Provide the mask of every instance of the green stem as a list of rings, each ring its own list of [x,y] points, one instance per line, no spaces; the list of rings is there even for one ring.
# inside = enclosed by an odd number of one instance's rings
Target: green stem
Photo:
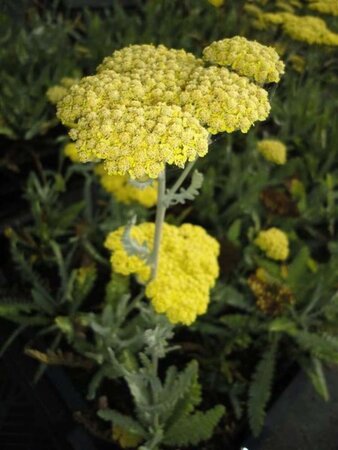
[[[166,210],[169,205],[172,198],[181,186],[190,173],[196,161],[189,162],[179,177],[170,190],[166,194],[166,183],[165,170],[159,175],[158,180],[158,190],[157,207],[156,214],[155,231],[153,251],[152,256],[152,274],[151,279],[155,278],[157,274],[159,262],[159,252],[163,226]]]
[[[159,260],[159,252],[163,226],[165,215],[166,209],[164,201],[165,197],[166,183],[165,168],[158,178],[158,193],[156,215],[155,230],[152,260],[153,265],[152,268],[152,279],[156,278],[158,268]]]
[[[181,186],[191,171],[195,164],[197,159],[195,161],[189,162],[177,180],[172,187],[168,192],[166,196],[166,200],[167,204],[170,203],[171,198],[174,196],[177,191]]]

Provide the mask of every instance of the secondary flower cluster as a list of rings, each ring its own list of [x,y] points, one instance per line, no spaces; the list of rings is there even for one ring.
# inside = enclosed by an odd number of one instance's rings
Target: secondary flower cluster
[[[330,30],[327,26],[326,22],[320,18],[308,15],[297,15],[290,7],[288,11],[265,12],[257,6],[249,4],[245,6],[245,11],[253,17],[253,25],[259,29],[267,29],[273,27],[280,27],[286,35],[295,40],[307,43],[311,45],[315,44],[319,45],[338,46],[338,34]],[[323,13],[326,12],[334,15],[338,15],[338,3],[326,1],[318,2],[309,0],[309,8]]]
[[[338,2],[335,0],[307,0],[309,8],[317,11],[324,14],[329,14],[334,16],[338,16]]]
[[[204,59],[211,63],[229,67],[240,75],[250,78],[260,84],[275,82],[279,82],[281,76],[284,72],[284,64],[279,58],[278,54],[272,47],[268,47],[255,41],[249,41],[243,37],[237,36],[236,37],[212,43],[212,44],[204,49],[203,54]]]
[[[287,236],[284,232],[274,227],[260,232],[254,242],[268,257],[272,259],[277,260],[283,261],[287,259],[289,254],[289,244]]]
[[[117,201],[126,204],[137,202],[145,207],[149,208],[155,205],[157,201],[157,181],[153,181],[149,184],[145,183],[143,187],[142,183],[130,180],[128,176],[112,175],[107,174],[102,165],[98,165],[95,169],[96,174],[98,175],[102,186],[106,191],[114,195]]]
[[[263,139],[257,143],[258,150],[262,155],[265,159],[276,164],[281,165],[285,164],[286,160],[287,150],[285,145],[281,141],[272,139]]]
[[[109,174],[128,175],[133,178],[157,178],[167,163],[183,167],[185,163],[207,153],[209,137],[207,133],[232,132],[238,129],[245,133],[257,120],[265,120],[270,110],[267,92],[254,81],[278,81],[284,67],[274,50],[256,43],[251,43],[244,38],[233,38],[214,43],[205,49],[205,62],[184,50],[169,49],[162,45],[133,45],[114,52],[112,56],[105,58],[94,76],[85,77],[70,88],[68,93],[58,103],[58,116],[64,124],[71,128],[70,135],[76,144],[81,161],[101,160]],[[205,65],[211,59],[207,56],[215,51],[219,57],[215,64],[222,62],[222,52],[230,69],[217,66],[209,67]],[[235,59],[241,59],[240,63],[235,63],[232,53]]]
[[[309,16],[300,16],[289,13],[268,13],[263,16],[265,22],[281,26],[284,32],[292,38],[292,39],[305,42],[309,44],[313,44],[334,46],[338,46],[338,34],[329,30],[324,20],[317,17]]]
[[[202,227],[186,224],[178,227],[164,223],[160,251],[160,260],[156,279],[150,280],[151,270],[149,264],[138,256],[128,254],[121,240],[126,227],[122,227],[108,235],[105,245],[112,252],[111,261],[113,270],[124,275],[136,274],[141,282],[146,283],[146,295],[150,299],[156,312],[166,314],[171,323],[182,323],[188,325],[195,321],[197,316],[206,312],[209,299],[209,292],[214,284],[219,272],[217,257],[219,253],[219,245]],[[140,245],[146,244],[148,248],[152,249],[155,227],[153,223],[143,223],[131,228],[131,237]]]

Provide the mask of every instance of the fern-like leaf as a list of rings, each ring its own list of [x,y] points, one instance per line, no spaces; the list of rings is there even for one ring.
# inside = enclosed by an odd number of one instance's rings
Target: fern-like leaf
[[[338,363],[338,341],[332,337],[327,335],[322,336],[318,334],[312,333],[305,331],[301,331],[293,336],[296,341],[301,348],[309,352],[316,357],[326,362],[333,363]]]
[[[304,358],[299,362],[301,366],[309,378],[313,386],[316,391],[325,401],[329,401],[329,393],[321,361],[316,358],[311,357],[310,359]]]
[[[198,195],[203,183],[203,176],[199,171],[195,170],[192,176],[190,185],[187,189],[181,188],[179,192],[171,195],[169,190],[169,195],[165,198],[164,202],[167,207],[177,204],[184,204],[188,200],[194,200]]]
[[[135,420],[131,416],[124,415],[115,410],[109,409],[100,409],[97,414],[100,418],[104,420],[109,421],[113,424],[122,428],[126,430],[130,433],[144,437],[146,437],[147,433],[145,429]]]
[[[274,373],[277,344],[274,342],[264,354],[261,360],[258,364],[249,389],[248,413],[250,426],[254,436],[258,436],[262,429],[264,422],[266,406],[271,394],[271,387]]]
[[[197,412],[191,415],[185,416],[179,421],[174,424],[166,433],[163,443],[168,446],[181,447],[185,447],[191,445],[196,445],[203,441],[210,440],[215,428],[224,414],[226,409],[221,405],[218,405],[206,412]]]
[[[133,217],[125,227],[121,240],[123,245],[124,249],[129,256],[136,256],[146,261],[150,258],[151,253],[148,247],[146,242],[139,244],[131,235],[131,228],[135,225],[136,221],[136,217]]]
[[[33,310],[34,306],[32,302],[26,299],[15,298],[9,297],[2,297],[0,300],[0,316],[5,318],[14,316],[18,315],[22,313],[27,313]]]

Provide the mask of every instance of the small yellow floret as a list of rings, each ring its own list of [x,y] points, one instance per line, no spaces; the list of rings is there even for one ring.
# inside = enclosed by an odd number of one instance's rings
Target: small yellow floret
[[[117,200],[122,203],[129,204],[133,202],[137,202],[146,207],[149,208],[155,205],[157,201],[157,181],[153,181],[149,184],[142,186],[142,183],[134,182],[128,176],[114,175],[109,175],[100,164],[96,167],[95,171],[100,178],[100,183],[107,192],[112,193]]]
[[[136,274],[141,282],[148,283],[146,287],[146,295],[151,301],[156,312],[166,314],[171,323],[181,323],[189,325],[195,321],[197,316],[205,313],[209,302],[210,290],[214,284],[219,272],[217,257],[219,253],[219,245],[216,240],[209,236],[203,228],[189,224],[178,227],[164,223],[160,252],[160,256],[157,277],[153,280],[149,281],[151,270],[145,261],[136,256],[130,256],[126,253],[121,240],[124,230],[124,226],[109,234],[104,245],[112,251],[111,262],[114,271],[123,275]],[[148,248],[152,250],[155,227],[153,223],[144,223],[131,228],[131,237],[140,245],[147,244]]]
[[[80,80],[73,78],[65,77],[60,80],[60,85],[56,85],[51,87],[48,89],[46,94],[48,99],[51,103],[56,104],[60,101],[68,94],[69,88],[78,82]]]
[[[238,36],[214,42],[203,50],[203,56],[206,61],[223,66],[227,66],[239,74],[251,78],[258,83],[261,84],[280,81],[280,77],[284,72],[284,64],[280,59],[278,54],[274,48],[263,45],[255,41],[250,41],[243,37]]]
[[[289,254],[289,244],[287,236],[285,233],[277,228],[272,228],[260,232],[254,243],[271,259],[283,261],[287,259]]]
[[[81,162],[81,158],[80,158],[75,144],[73,143],[70,143],[66,144],[63,150],[64,154],[72,161],[76,163],[79,162]]]
[[[265,139],[258,142],[257,147],[259,151],[263,156],[267,160],[276,164],[281,165],[286,164],[287,149],[285,145],[281,141],[277,140],[269,139]]]

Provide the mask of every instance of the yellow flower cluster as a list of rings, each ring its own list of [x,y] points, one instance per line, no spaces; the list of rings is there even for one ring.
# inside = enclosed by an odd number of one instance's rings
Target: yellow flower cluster
[[[245,77],[220,67],[205,67],[202,60],[183,50],[169,49],[162,45],[156,47],[152,45],[133,45],[114,52],[112,56],[105,58],[94,76],[85,77],[69,89],[68,93],[58,103],[58,116],[63,124],[71,128],[70,135],[76,143],[81,161],[103,160],[107,171],[112,174],[128,175],[134,178],[157,177],[167,163],[183,167],[185,163],[208,153],[208,133],[229,132],[240,130],[245,133],[258,120],[265,120],[270,110],[267,92]],[[277,78],[267,67],[271,67],[271,49],[264,50],[264,46],[260,46],[260,59],[251,62],[251,66],[257,66],[260,77]],[[282,63],[274,59],[275,67],[282,67]],[[236,43],[237,38],[227,40]],[[260,44],[254,43],[255,49]]]
[[[112,437],[114,441],[118,442],[122,449],[123,448],[135,448],[139,445],[143,438],[135,434],[130,433],[128,430],[117,425],[113,425],[112,430]]]
[[[204,156],[208,149],[208,133],[200,124],[198,120],[189,113],[183,111],[180,107],[163,104],[158,104],[154,106],[134,107],[119,106],[113,109],[103,107],[96,112],[92,112],[79,119],[76,127],[71,129],[70,136],[76,143],[80,158],[84,161],[99,159],[103,160],[106,171],[111,174],[128,175],[132,178],[141,179],[145,177],[157,178],[163,170],[166,163],[184,167],[185,162],[195,160],[197,156]]]
[[[279,55],[274,48],[263,45],[255,41],[250,41],[243,37],[238,36],[214,42],[203,50],[203,56],[205,60],[211,63],[229,67],[240,75],[250,78],[260,84],[275,82],[279,81],[281,76],[284,72],[284,63],[279,59]]]
[[[331,31],[323,20],[317,17],[309,16],[300,16],[285,12],[280,13],[265,13],[261,15],[261,20],[267,25],[272,24],[281,26],[284,32],[293,39],[311,44],[335,46],[338,46],[338,34]]]
[[[164,223],[160,251],[160,257],[158,271],[156,278],[149,281],[151,269],[142,258],[134,255],[128,255],[121,240],[125,228],[122,227],[108,235],[105,245],[112,252],[111,261],[113,270],[124,275],[136,274],[141,282],[146,283],[146,295],[151,301],[156,313],[165,313],[172,323],[181,323],[189,325],[195,321],[197,316],[206,312],[209,299],[209,292],[214,284],[219,272],[217,259],[219,252],[219,245],[202,227],[186,224],[178,227]],[[148,248],[152,249],[155,227],[153,223],[144,223],[131,228],[131,237],[140,245],[147,244]]]
[[[199,119],[202,124],[205,125],[210,133],[214,134],[225,131],[229,133],[240,129],[243,133],[247,132],[255,121],[267,119],[270,109],[267,91],[248,80],[248,78],[240,76],[223,67],[215,67],[199,68],[195,70],[186,86],[185,90],[181,95],[181,102],[184,109]]]
[[[46,94],[48,99],[52,104],[56,104],[60,101],[66,96],[68,92],[70,87],[79,82],[79,80],[75,78],[65,77],[60,80],[60,85],[56,85],[51,87],[48,89]]]
[[[268,280],[268,274],[262,268],[258,268],[255,274],[251,275],[248,279],[248,284],[256,299],[256,304],[259,309],[266,314],[272,315],[273,316],[281,314],[286,308],[293,304],[295,300],[292,292],[287,286],[274,282]]]
[[[97,112],[102,108],[114,109],[116,107],[123,105],[140,105],[140,101],[145,97],[145,90],[141,83],[136,80],[132,80],[113,71],[107,71],[95,75],[82,78],[80,82],[71,87],[68,94],[57,104],[57,113],[62,123],[68,126],[76,126],[79,119],[93,112]]]
[[[257,143],[257,147],[259,151],[265,159],[276,164],[281,165],[285,164],[286,162],[287,149],[285,145],[281,141],[272,139],[263,139]]]
[[[77,162],[81,162],[76,146],[74,143],[67,143],[63,149],[64,155],[68,157],[71,161],[77,163]]]
[[[334,16],[338,16],[338,1],[336,0],[307,0],[308,2],[308,7],[313,10],[315,10],[321,13],[325,14],[329,14]]]
[[[183,50],[169,49],[162,45],[155,47],[152,45],[133,45],[114,52],[112,56],[106,57],[101,65],[97,69],[99,73],[103,73],[109,70],[128,77],[135,82],[139,82],[144,90],[145,94],[142,102],[148,105],[155,104],[159,102],[170,104],[179,102],[179,93],[189,78],[192,71],[196,68],[203,65],[203,61],[195,57],[194,55]]]
[[[209,3],[217,8],[221,7],[222,5],[223,7],[224,1],[225,0],[208,0]]]
[[[120,175],[110,175],[106,172],[101,164],[95,168],[95,173],[99,176],[101,184],[106,191],[113,194],[118,201],[122,203],[129,204],[133,202],[137,202],[146,207],[149,208],[155,205],[157,201],[157,181],[153,181],[150,185],[142,186],[138,187],[131,181],[127,175],[122,176]]]
[[[289,244],[287,236],[284,232],[277,228],[274,227],[267,230],[261,231],[260,232],[254,242],[268,257],[274,260],[279,260],[283,261],[287,259],[289,254]]]

